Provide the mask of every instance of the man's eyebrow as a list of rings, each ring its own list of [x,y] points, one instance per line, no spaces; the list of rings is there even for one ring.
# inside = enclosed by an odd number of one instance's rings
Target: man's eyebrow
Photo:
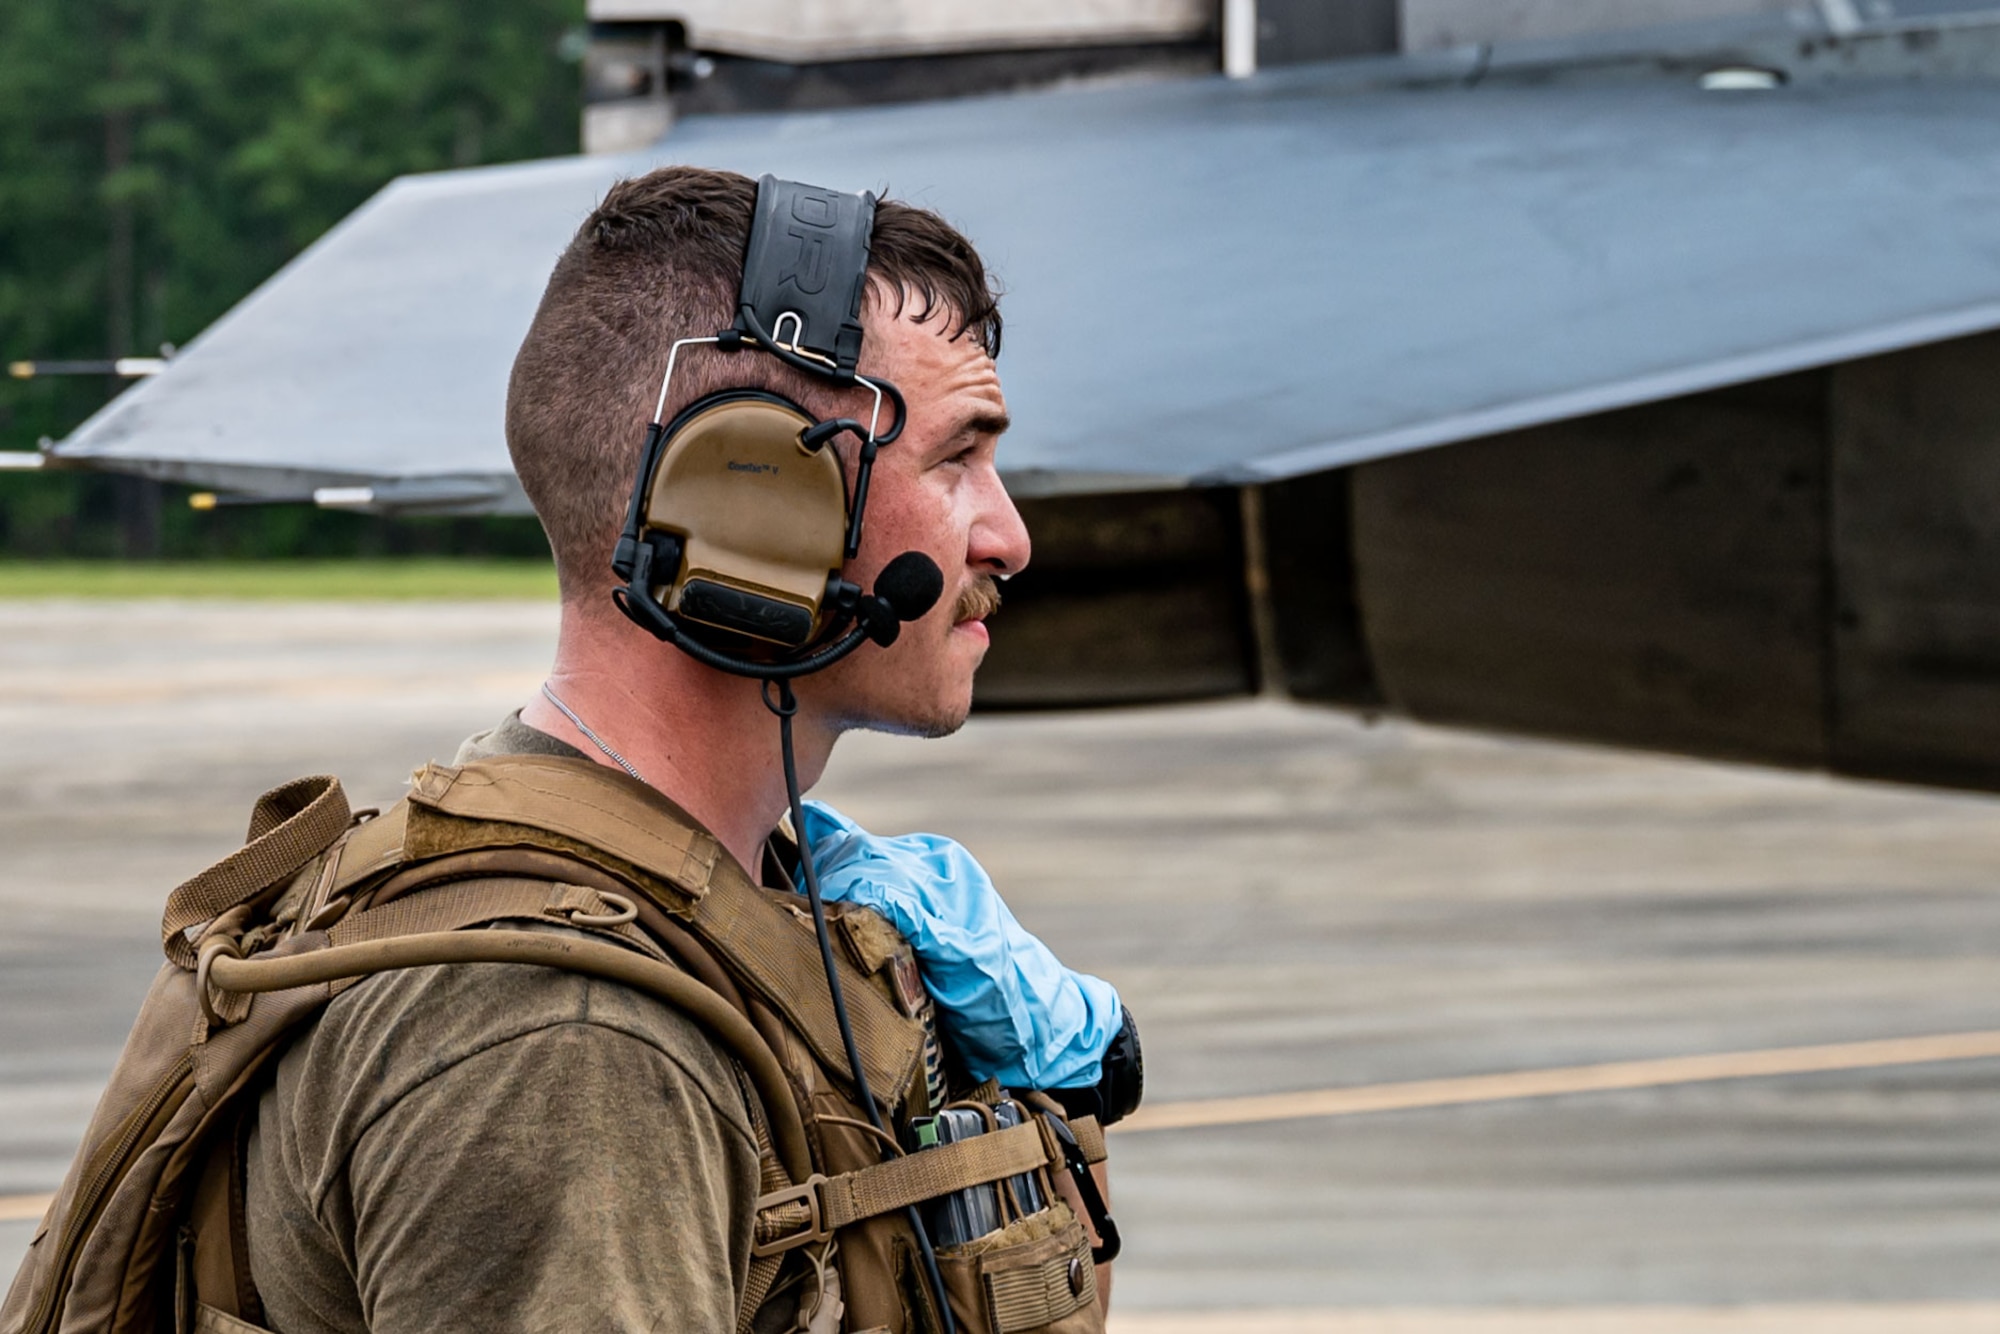
[[[954,435],[961,436],[972,434],[998,436],[1005,433],[1011,427],[1011,418],[1004,412],[980,411],[966,418],[960,425]]]

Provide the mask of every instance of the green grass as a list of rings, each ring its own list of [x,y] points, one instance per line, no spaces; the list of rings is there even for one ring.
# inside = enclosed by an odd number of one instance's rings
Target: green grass
[[[101,599],[236,599],[302,601],[513,600],[553,601],[557,595],[553,566],[545,561],[448,559],[360,559],[315,561],[115,562],[45,562],[0,560],[0,599],[96,598]]]

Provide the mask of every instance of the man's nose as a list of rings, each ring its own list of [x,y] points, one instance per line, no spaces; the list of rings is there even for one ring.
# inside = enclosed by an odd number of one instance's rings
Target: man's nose
[[[1003,578],[1018,573],[1028,565],[1031,554],[1031,540],[1021,515],[995,472],[984,488],[979,512],[972,527],[967,556],[968,564]]]

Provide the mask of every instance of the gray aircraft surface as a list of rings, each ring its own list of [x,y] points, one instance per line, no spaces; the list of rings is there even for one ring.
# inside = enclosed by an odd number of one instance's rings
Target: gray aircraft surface
[[[126,471],[252,497],[402,514],[520,511],[500,429],[507,368],[555,254],[610,181],[668,162],[712,165],[893,194],[940,209],[976,240],[1009,289],[1002,372],[1018,424],[1003,457],[1036,539],[1036,566],[1015,584],[980,691],[985,707],[1087,706],[1259,691],[1451,723],[1947,784],[2000,787],[2000,11],[1940,4],[1772,6],[1702,25],[1357,54],[1345,29],[1310,62],[1245,74],[1234,0],[1215,25],[1148,32],[1126,76],[898,105],[853,106],[873,81],[911,93],[1007,82],[965,55],[845,55],[818,68],[813,95],[769,91],[808,65],[702,49],[696,24],[601,23],[603,49],[654,51],[636,96],[592,106],[598,148],[642,124],[644,145],[569,159],[407,178],[389,186],[144,381],[50,450],[44,463]],[[1044,76],[1119,74],[1097,46],[1015,54]],[[1301,8],[1272,4],[1256,45],[1265,56]]]

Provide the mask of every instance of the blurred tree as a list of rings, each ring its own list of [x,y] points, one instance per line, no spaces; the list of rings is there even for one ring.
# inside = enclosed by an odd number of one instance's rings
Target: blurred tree
[[[164,342],[186,341],[385,183],[400,174],[574,152],[577,146],[577,74],[562,39],[584,21],[581,0],[81,0],[8,0],[0,6],[0,359],[148,354]],[[0,552],[72,555],[194,551],[215,543],[190,516],[171,508],[160,522],[156,488],[110,478],[0,474]],[[23,448],[72,428],[118,386],[68,379],[0,382],[0,448]],[[228,547],[254,547],[258,525],[267,526],[273,554],[369,544],[343,517],[234,513]],[[452,526],[475,543],[477,527]]]

